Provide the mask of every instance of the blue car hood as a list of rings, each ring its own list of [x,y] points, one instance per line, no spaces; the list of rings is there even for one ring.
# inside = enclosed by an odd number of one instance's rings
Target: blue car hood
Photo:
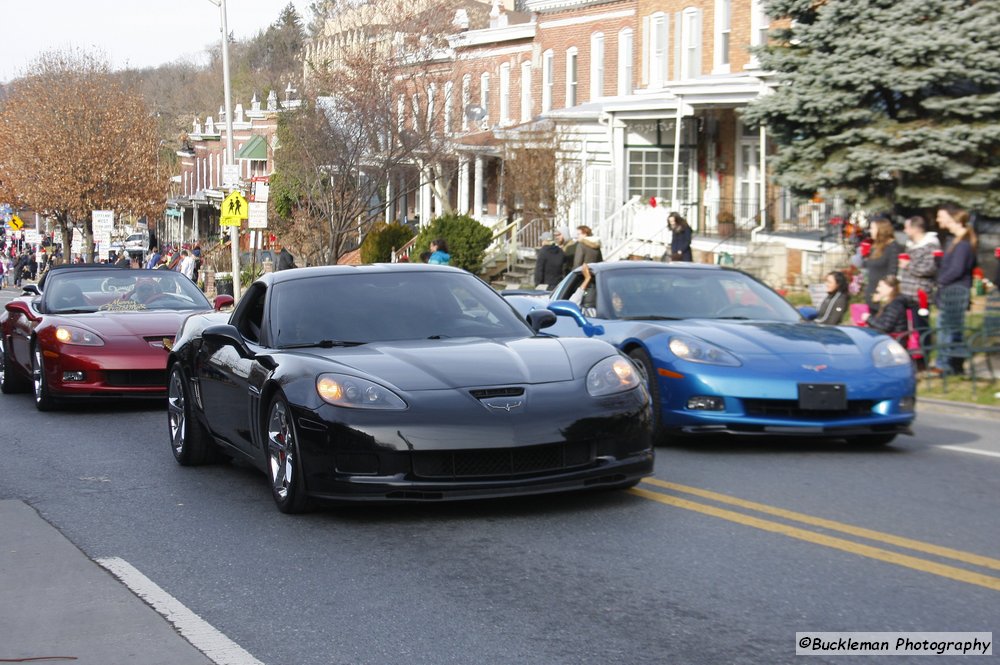
[[[825,364],[834,362],[840,370],[864,369],[871,366],[870,351],[875,339],[867,332],[813,324],[751,321],[697,320],[693,319],[666,325],[672,334],[691,335],[722,347],[746,362],[781,362],[790,367],[799,367],[803,364]]]
[[[574,374],[570,359],[560,340],[541,337],[499,340],[472,338],[410,342],[379,342],[347,349],[309,351],[310,355],[321,356],[331,361],[329,372],[349,370],[386,381],[405,391],[432,390],[490,386],[522,385],[573,380]]]

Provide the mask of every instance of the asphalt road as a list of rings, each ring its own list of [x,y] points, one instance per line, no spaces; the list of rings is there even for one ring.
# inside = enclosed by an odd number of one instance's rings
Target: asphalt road
[[[0,499],[26,500],[91,558],[122,558],[265,664],[412,663],[795,663],[796,631],[991,631],[1000,636],[1000,456],[994,414],[974,418],[922,411],[915,435],[879,451],[810,441],[696,445],[658,450],[656,478],[632,491],[456,505],[325,510],[297,518],[278,514],[262,474],[241,465],[183,469],[170,457],[164,404],[90,404],[46,415],[36,413],[30,395],[0,396]],[[813,658],[809,662],[845,662],[844,657]]]

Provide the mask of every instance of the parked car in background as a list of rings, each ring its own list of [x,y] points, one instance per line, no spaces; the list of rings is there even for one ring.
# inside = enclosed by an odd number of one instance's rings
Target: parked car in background
[[[633,486],[653,470],[649,397],[631,361],[602,340],[549,337],[538,332],[557,318],[545,310],[522,319],[499,294],[469,272],[444,266],[385,264],[370,266],[330,266],[294,269],[267,274],[251,284],[230,317],[212,313],[187,318],[169,357],[168,419],[172,454],[181,465],[205,464],[220,455],[242,458],[266,473],[276,506],[283,512],[302,512],[312,499],[352,502],[426,502]]]
[[[66,264],[50,269],[34,291],[7,303],[0,319],[0,388],[4,394],[33,391],[37,408],[43,411],[57,408],[63,401],[81,397],[162,397],[166,391],[166,365],[168,350],[183,319],[195,312],[212,311],[213,305],[191,281],[175,271],[139,271],[99,264]],[[233,304],[232,296],[217,296],[213,307],[217,309]]]
[[[863,444],[889,444],[899,433],[908,433],[915,416],[915,375],[908,352],[895,340],[866,328],[823,326],[806,321],[786,300],[750,275],[731,268],[687,263],[664,264],[647,261],[625,261],[590,265],[594,282],[583,303],[590,316],[569,300],[584,278],[579,268],[558,284],[550,299],[520,296],[508,298],[524,316],[543,308],[560,314],[560,322],[548,331],[563,336],[593,335],[610,342],[633,359],[649,385],[657,434],[660,441],[698,435],[782,436],[840,438]]]

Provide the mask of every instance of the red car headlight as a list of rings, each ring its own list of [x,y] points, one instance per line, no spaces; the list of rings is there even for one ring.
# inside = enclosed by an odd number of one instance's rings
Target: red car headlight
[[[55,333],[56,340],[64,344],[87,346],[102,346],[106,343],[97,334],[91,331],[73,326],[64,325],[56,328]]]

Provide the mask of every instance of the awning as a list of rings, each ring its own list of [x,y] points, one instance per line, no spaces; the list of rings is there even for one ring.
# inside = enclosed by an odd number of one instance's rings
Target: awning
[[[236,154],[236,159],[256,160],[267,161],[267,143],[264,137],[254,134],[248,142],[244,144]]]

